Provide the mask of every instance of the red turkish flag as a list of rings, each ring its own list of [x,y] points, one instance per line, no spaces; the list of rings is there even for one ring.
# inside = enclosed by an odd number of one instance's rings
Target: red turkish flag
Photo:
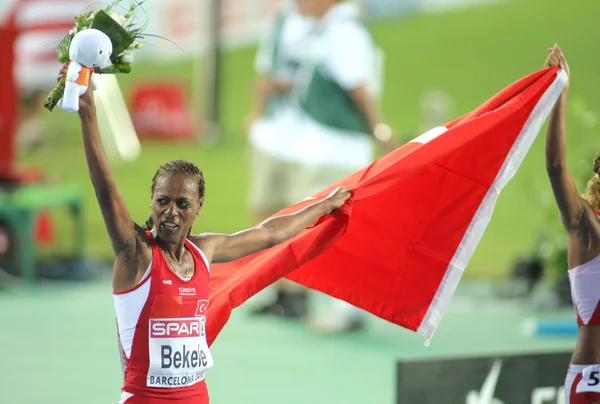
[[[207,329],[209,343],[213,342],[234,309],[267,286],[284,277],[348,302],[377,316],[430,338],[436,329],[452,297],[464,271],[488,224],[499,193],[516,172],[567,82],[566,73],[558,68],[542,70],[527,76],[507,87],[475,110],[441,127],[435,128],[345,179],[315,195],[321,199],[339,185],[353,186],[353,196],[341,209],[323,218],[294,238],[275,247],[229,263],[214,265],[211,271],[210,296]],[[307,200],[283,210],[277,215],[295,212],[315,201]]]

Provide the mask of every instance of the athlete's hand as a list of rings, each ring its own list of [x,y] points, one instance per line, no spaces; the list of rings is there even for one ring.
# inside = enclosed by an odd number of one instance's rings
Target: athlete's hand
[[[64,63],[59,72],[59,74],[57,78],[57,82],[61,80],[64,75],[66,74],[68,69],[69,63],[67,62],[68,63]]]
[[[81,117],[89,114],[90,113],[95,112],[95,105],[92,86],[91,81],[88,89],[83,95],[79,97],[79,113]],[[67,73],[69,65],[69,62],[66,62],[61,68],[57,77],[57,81],[60,81]]]
[[[95,104],[92,86],[91,82],[87,90],[79,99],[79,113],[81,117],[88,115],[90,113],[95,113]]]
[[[350,187],[346,186],[342,186],[337,188],[333,191],[325,198],[323,200],[324,205],[326,208],[326,212],[327,214],[342,206],[352,195]]]

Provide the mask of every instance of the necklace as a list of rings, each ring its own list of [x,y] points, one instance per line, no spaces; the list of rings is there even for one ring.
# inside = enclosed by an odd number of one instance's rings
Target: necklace
[[[174,264],[174,263],[167,252],[163,249],[161,248],[162,252],[163,250],[163,255],[166,257],[170,264],[172,269],[176,274],[177,272],[176,268]],[[184,277],[186,278],[189,277],[188,272],[189,274],[188,262],[187,258],[184,252],[185,268],[185,273]]]

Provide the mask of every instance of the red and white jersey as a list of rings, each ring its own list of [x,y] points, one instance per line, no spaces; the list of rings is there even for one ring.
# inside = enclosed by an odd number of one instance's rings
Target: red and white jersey
[[[117,318],[119,343],[124,367],[124,382],[123,391],[140,396],[175,399],[206,395],[205,372],[213,366],[213,360],[207,344],[205,328],[208,304],[209,264],[203,252],[187,239],[184,246],[192,253],[195,266],[194,275],[188,280],[184,280],[170,269],[165,257],[155,241],[151,232],[147,232],[152,245],[152,260],[146,273],[138,285],[130,290],[113,294]]]
[[[565,381],[564,390],[565,404],[591,404],[600,401],[600,379],[599,377],[600,365],[576,365],[570,364]]]
[[[580,325],[600,325],[600,255],[590,261],[574,268],[568,271],[570,280],[572,298],[577,314],[577,323]]]

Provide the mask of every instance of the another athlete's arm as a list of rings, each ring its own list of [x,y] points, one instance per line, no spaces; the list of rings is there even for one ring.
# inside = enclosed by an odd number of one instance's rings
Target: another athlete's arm
[[[568,172],[566,166],[566,110],[568,87],[568,82],[550,116],[546,140],[546,167],[557,204],[560,211],[563,224],[568,231],[573,231],[577,229],[584,214],[583,201],[579,196],[574,180]],[[560,49],[556,46],[548,50],[548,56],[544,67],[550,67],[559,66],[563,68],[569,73],[568,65]]]
[[[129,286],[135,281],[138,270],[135,259],[140,252],[137,248],[144,233],[142,229],[134,223],[131,218],[123,197],[117,187],[111,171],[108,159],[104,150],[97,122],[96,109],[92,90],[89,87],[87,92],[79,98],[79,116],[81,125],[84,148],[90,176],[117,261],[115,266],[114,283],[118,289]],[[65,66],[60,73],[65,74]],[[118,262],[125,260],[126,264]]]
[[[272,217],[255,228],[242,231],[231,235],[208,233],[190,238],[206,255],[210,262],[226,262],[235,260],[281,243],[297,235],[321,217],[342,206],[347,199],[351,196],[349,187],[340,187],[335,190],[327,197],[293,214]]]

